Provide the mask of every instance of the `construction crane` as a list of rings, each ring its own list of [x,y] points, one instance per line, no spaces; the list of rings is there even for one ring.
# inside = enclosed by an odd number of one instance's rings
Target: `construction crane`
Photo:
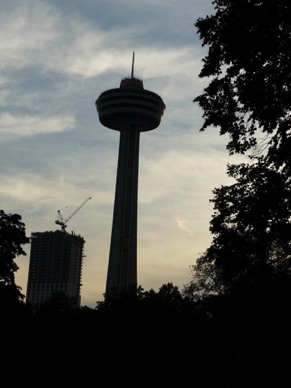
[[[55,221],[56,224],[61,225],[62,232],[63,230],[64,232],[67,226],[68,225],[66,225],[69,220],[85,205],[91,198],[92,197],[89,197],[85,199],[80,206],[79,206],[68,216],[66,220],[63,219],[62,215],[60,210],[57,211],[59,219]]]

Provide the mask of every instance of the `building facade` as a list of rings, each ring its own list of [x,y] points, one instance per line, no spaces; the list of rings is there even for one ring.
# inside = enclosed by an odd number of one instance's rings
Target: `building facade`
[[[83,253],[85,241],[83,237],[75,234],[57,230],[57,231],[38,232],[32,233],[31,238],[30,260],[26,298],[26,302],[34,306],[40,305],[49,300],[52,295],[57,292],[61,292],[68,296],[76,306],[80,307],[81,301],[81,286],[82,268],[84,255]]]

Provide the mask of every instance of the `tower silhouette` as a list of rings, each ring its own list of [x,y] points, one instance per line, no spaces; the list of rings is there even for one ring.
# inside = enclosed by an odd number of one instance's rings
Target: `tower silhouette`
[[[160,96],[148,90],[144,89],[142,80],[134,77],[134,52],[133,54],[131,76],[122,79],[119,88],[111,89],[101,93],[95,103],[100,123],[106,127],[120,132],[119,150],[116,181],[112,228],[109,258],[106,286],[106,293],[110,290],[122,290],[137,286],[137,215],[139,154],[140,132],[150,131],[158,127],[166,107]]]

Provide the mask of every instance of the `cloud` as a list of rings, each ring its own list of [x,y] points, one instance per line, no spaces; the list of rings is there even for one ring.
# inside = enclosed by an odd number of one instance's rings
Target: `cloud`
[[[39,134],[44,134],[60,132],[65,131],[71,129],[75,125],[75,121],[74,117],[70,116],[64,116],[44,117],[40,116],[18,115],[14,115],[10,113],[2,113],[0,116],[0,132],[1,136],[0,141],[10,140],[16,137],[20,137],[33,136]]]
[[[169,37],[160,34],[159,29],[163,31],[156,18],[150,18],[146,24],[142,8],[146,7],[153,14],[153,7],[156,8],[156,13],[161,15],[165,18],[173,17],[172,10],[176,2],[166,8],[157,5],[149,7],[144,4],[131,7],[131,12],[140,12],[140,18],[144,21],[139,24],[138,35],[135,22],[129,25],[125,16],[118,24],[114,23],[106,29],[102,29],[102,11],[97,19],[88,21],[81,13],[60,13],[57,6],[43,1],[38,2],[26,0],[14,7],[7,6],[5,12],[0,16],[1,30],[0,42],[2,51],[1,56],[0,69],[17,69],[29,66],[40,67],[44,70],[85,77],[91,77],[99,75],[105,72],[118,70],[126,75],[130,73],[132,51],[136,51],[138,56],[136,69],[141,77],[160,77],[164,75],[169,75],[173,76],[189,69],[189,62],[193,56],[194,49],[191,43],[181,46],[173,40],[171,45],[164,44],[169,41]],[[156,35],[149,40],[148,36],[150,31],[160,35],[158,40]],[[144,41],[136,48],[136,42],[139,37],[144,37]]]
[[[193,236],[193,232],[188,225],[188,221],[184,219],[182,219],[178,216],[175,217],[175,218],[178,228],[186,232],[189,236]]]
[[[1,180],[1,196],[5,196],[9,197],[15,201],[21,201],[24,205],[43,202],[54,200],[60,197],[60,192],[64,197],[69,195],[75,188],[72,184],[61,179],[52,179],[47,176],[42,176],[30,173],[21,173],[23,174],[11,175],[2,175]]]
[[[0,42],[1,46],[1,60],[0,64],[1,68],[17,68],[30,65],[33,57],[33,62],[37,63],[39,59],[39,53],[44,52],[49,46],[55,42],[58,35],[58,31],[59,17],[54,13],[52,8],[42,1],[37,2],[25,0],[14,7],[15,2],[11,1],[11,3],[6,5],[5,12],[2,11],[0,16],[1,30]]]

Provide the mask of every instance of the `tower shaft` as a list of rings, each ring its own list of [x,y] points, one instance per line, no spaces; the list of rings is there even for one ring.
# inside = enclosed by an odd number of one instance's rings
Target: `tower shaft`
[[[140,132],[133,124],[120,132],[120,140],[115,195],[111,240],[106,288],[106,292],[114,288],[119,290],[131,287],[137,285],[137,217],[138,195],[138,179],[139,157],[139,150]]]
[[[112,290],[117,291],[137,287],[137,222],[138,188],[139,150],[140,133],[153,130],[159,126],[165,107],[164,103],[160,96],[148,90],[144,89],[142,80],[133,77],[134,63],[133,55],[132,72],[131,77],[122,79],[119,88],[110,89],[102,93],[98,98],[95,103],[100,123],[106,127],[120,132],[119,150],[112,229],[109,258],[106,286],[106,295]]]

